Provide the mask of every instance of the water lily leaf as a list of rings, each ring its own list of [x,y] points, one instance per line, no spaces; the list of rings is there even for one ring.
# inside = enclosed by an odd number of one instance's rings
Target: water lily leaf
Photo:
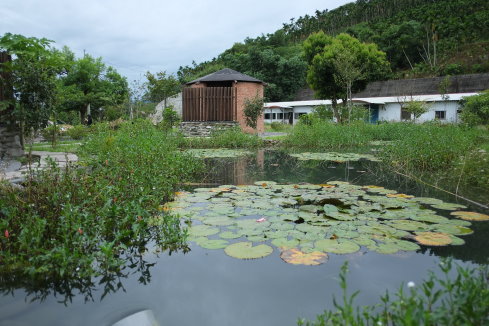
[[[312,213],[316,213],[323,208],[319,207],[321,206],[313,205],[303,205],[298,208],[300,209],[298,210]]]
[[[389,225],[397,229],[408,231],[426,231],[430,230],[430,227],[426,224],[421,222],[409,220],[391,220],[390,222],[389,220]]]
[[[253,183],[255,184],[254,185],[260,186],[262,187],[273,186],[277,184],[276,182],[272,181],[257,181]]]
[[[359,245],[364,246],[375,246],[376,242],[373,240],[366,237],[355,237],[357,238],[352,238],[351,240]]]
[[[267,231],[265,232],[265,236],[270,239],[274,239],[287,237],[288,236],[288,232],[284,230],[285,231]]]
[[[309,266],[324,264],[322,263],[326,262],[328,257],[326,253],[321,252],[317,251],[309,253],[305,253],[297,249],[294,248],[285,250],[280,254],[280,258],[285,262],[290,264],[299,265],[311,265]]]
[[[252,154],[251,152],[243,150],[225,149],[186,149],[188,150],[184,151],[195,157],[200,158],[229,158]]]
[[[251,242],[238,242],[227,246],[224,250],[226,254],[232,257],[240,259],[255,259],[264,257],[269,255],[273,252],[273,248],[269,246],[264,244],[253,246]]]
[[[454,235],[468,235],[473,233],[473,230],[467,227],[450,224],[434,224],[433,226],[432,224],[432,229],[439,232],[446,233]]]
[[[229,245],[228,241],[218,239],[216,240],[210,240],[206,238],[196,240],[196,243],[201,247],[205,249],[221,249],[225,248]]]
[[[422,222],[439,223],[448,223],[449,221],[450,220],[442,216],[436,215],[432,214],[434,215],[415,215],[411,217],[414,220]]]
[[[451,245],[463,245],[465,244],[465,240],[454,235],[449,234],[449,235],[452,240]]]
[[[415,197],[417,198],[413,198],[412,200],[419,203],[430,205],[436,205],[443,204],[443,201],[438,199],[426,197]]]
[[[461,219],[471,221],[485,221],[489,220],[489,215],[484,214],[475,212],[461,211],[455,211],[457,212],[452,212],[451,215],[453,215]]]
[[[334,205],[329,204],[325,204],[323,207],[324,213],[325,215],[333,217],[337,214],[339,213],[338,208]]]
[[[408,195],[400,193],[394,193],[396,194],[389,193],[391,194],[386,194],[386,197],[391,198],[404,198],[408,199],[410,198],[414,198],[414,196],[410,195]]]
[[[438,232],[417,232],[415,237],[414,238],[417,242],[424,245],[437,246],[442,246],[450,244],[453,241],[449,234]]]
[[[380,243],[373,247],[372,248],[373,250],[379,253],[384,254],[392,254],[396,253],[400,250],[398,246],[397,246],[393,243]]]
[[[448,203],[441,203],[443,204],[438,204],[430,205],[434,208],[444,210],[456,210],[462,208],[462,209],[467,208],[466,206],[458,204]]]
[[[219,238],[220,237],[224,239],[236,239],[242,237],[242,235],[241,233],[237,233],[229,231],[224,231],[219,234]]]
[[[234,223],[234,220],[229,218],[225,216],[224,217],[220,216],[222,217],[210,217],[203,219],[202,220],[203,223],[208,225],[219,226],[225,226],[230,225]]]
[[[465,220],[457,219],[447,219],[447,221],[444,221],[444,224],[448,224],[462,226],[470,226],[473,224],[470,222]]]
[[[219,232],[219,228],[212,227],[207,225],[195,225],[190,227],[189,226],[188,231],[190,236],[197,237],[208,236],[216,234]]]
[[[268,240],[269,239],[262,234],[260,235],[252,235],[247,237],[248,241],[256,243],[257,242],[263,242]]]
[[[271,241],[272,244],[277,247],[282,248],[286,248],[286,249],[298,247],[299,241],[295,239],[291,240],[289,240],[286,238],[279,238]]]
[[[416,251],[420,249],[421,249],[419,245],[413,242],[405,240],[396,240],[395,243],[401,250],[408,251]]]
[[[337,240],[326,239],[320,240],[315,242],[315,248],[321,251],[339,254],[344,254],[357,252],[360,248],[360,246],[352,241],[344,240]]]
[[[270,226],[271,229],[274,229],[278,231],[288,231],[294,229],[294,225],[289,223],[275,223],[277,222],[273,223]]]

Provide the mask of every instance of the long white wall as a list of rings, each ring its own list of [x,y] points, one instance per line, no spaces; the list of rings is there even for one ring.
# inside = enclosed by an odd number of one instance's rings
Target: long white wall
[[[420,117],[417,121],[422,122],[434,120],[436,119],[436,111],[445,112],[445,119],[439,119],[440,121],[453,122],[451,123],[459,122],[457,111],[460,107],[459,103],[455,101],[447,101],[443,102],[434,102],[428,103],[429,111],[422,115]],[[398,103],[387,103],[379,108],[379,120],[388,121],[401,121],[401,105]]]

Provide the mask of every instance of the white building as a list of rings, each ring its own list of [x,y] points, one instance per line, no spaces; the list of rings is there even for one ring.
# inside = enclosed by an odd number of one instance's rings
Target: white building
[[[424,102],[428,107],[428,111],[418,118],[416,122],[423,122],[433,120],[437,120],[455,123],[459,122],[460,104],[460,100],[464,97],[476,95],[479,93],[453,93],[442,95],[438,94],[432,95],[395,96],[383,97],[361,97],[353,98],[353,102],[358,105],[362,105],[370,111],[370,122],[374,123],[378,121],[399,121],[411,119],[410,115],[402,109],[404,105],[411,101]],[[311,113],[314,107],[321,105],[331,105],[331,100],[310,100],[306,101],[277,102],[265,103],[264,112],[265,123],[280,122],[292,124],[296,124],[301,115]]]

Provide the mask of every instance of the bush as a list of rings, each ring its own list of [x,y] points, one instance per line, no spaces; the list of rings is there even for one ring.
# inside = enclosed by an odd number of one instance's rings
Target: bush
[[[53,141],[54,139],[59,137],[61,134],[61,129],[59,125],[51,125],[41,130],[41,134],[45,140],[49,141]]]
[[[277,132],[286,131],[284,130],[289,130],[291,126],[288,124],[280,122],[272,122],[270,126],[272,130],[276,131]]]
[[[176,111],[173,110],[172,107],[169,107],[164,109],[162,115],[163,119],[160,124],[160,127],[165,130],[168,130],[173,128],[174,126],[178,126],[180,122],[181,121],[179,116]]]
[[[90,131],[89,127],[88,127],[84,125],[77,125],[67,129],[66,134],[70,137],[75,140],[79,140],[82,139],[88,135]]]
[[[378,305],[365,306],[361,309],[354,306],[354,300],[358,292],[348,296],[346,276],[348,269],[347,262],[342,266],[340,274],[340,286],[343,293],[342,302],[338,303],[334,298],[335,311],[327,310],[317,316],[316,321],[299,320],[297,325],[317,326],[336,325],[340,326],[347,325],[487,325],[489,321],[489,288],[488,284],[489,274],[488,266],[482,266],[474,268],[464,268],[457,266],[457,276],[453,279],[448,275],[452,269],[452,261],[445,260],[440,263],[440,268],[443,278],[437,276],[433,273],[421,284],[407,283],[408,291],[406,292],[402,283],[395,296],[390,296],[388,292],[382,297]]]
[[[461,117],[462,121],[468,125],[472,126],[479,125],[489,125],[489,90],[488,90],[478,95],[466,97],[462,103],[462,108]]]
[[[104,131],[90,135],[80,154],[83,159],[79,164],[84,167],[60,169],[53,164],[50,168],[30,177],[25,185],[25,190],[17,190],[8,185],[0,186],[0,228],[5,236],[0,239],[2,254],[0,272],[10,274],[16,273],[23,277],[30,277],[35,279],[72,277],[79,278],[101,275],[107,271],[118,271],[125,262],[124,255],[134,250],[141,251],[150,242],[169,250],[186,249],[185,232],[180,227],[179,218],[169,215],[161,215],[161,205],[172,199],[179,184],[186,181],[200,169],[200,163],[177,150],[175,139],[160,132],[146,121],[138,121],[133,124],[125,123],[116,131]]]

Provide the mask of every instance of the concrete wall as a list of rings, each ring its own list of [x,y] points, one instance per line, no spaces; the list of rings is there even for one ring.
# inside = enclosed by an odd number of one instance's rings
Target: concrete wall
[[[185,136],[190,137],[209,137],[213,132],[217,131],[221,131],[238,127],[238,122],[182,122],[180,125],[180,129]]]
[[[429,111],[422,115],[418,118],[417,122],[422,122],[434,120],[436,119],[436,111],[445,111],[445,119],[439,120],[454,123],[459,122],[459,120],[457,112],[460,108],[460,104],[455,101],[447,101],[445,102],[437,102],[427,103]],[[388,121],[401,121],[401,105],[398,103],[387,103],[379,109],[379,120]]]
[[[183,108],[182,99],[182,94],[180,91],[180,93],[167,99],[166,103],[166,107],[173,106],[173,110],[181,117],[182,117],[182,106]],[[163,116],[162,114],[165,107],[165,101],[161,101],[163,102],[158,103],[155,109],[155,113],[150,117],[155,125],[163,120]]]

